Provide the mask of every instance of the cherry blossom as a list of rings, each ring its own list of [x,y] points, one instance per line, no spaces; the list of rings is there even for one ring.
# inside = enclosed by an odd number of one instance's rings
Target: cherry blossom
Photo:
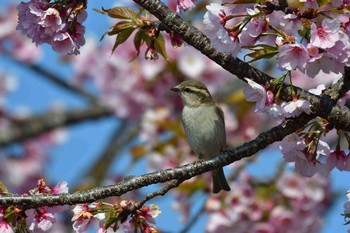
[[[180,13],[182,9],[183,10],[185,11],[193,9],[195,7],[194,0],[177,0],[176,12],[179,13]]]
[[[48,231],[53,225],[56,221],[56,220],[53,214],[49,212],[47,207],[41,207],[36,210],[27,210],[26,213],[29,217],[27,219],[30,223],[30,219],[34,218],[33,219],[29,225],[29,230],[34,231],[40,230],[44,231]]]
[[[207,12],[205,13],[203,22],[205,25],[206,34],[210,39],[212,44],[218,51],[225,52],[230,52],[234,57],[238,53],[240,49],[238,37],[234,32],[230,32],[225,28],[226,20],[227,20],[226,15],[229,14],[230,10],[228,7],[224,6],[214,3],[213,3],[205,7],[207,8]]]
[[[325,160],[324,156],[328,155],[330,153],[330,149],[329,145],[325,142],[319,139],[317,146],[315,154],[317,155],[314,159],[312,152],[307,148],[306,144],[303,139],[299,136],[294,133],[293,134],[286,136],[282,141],[279,146],[283,155],[284,159],[288,162],[294,162],[295,170],[304,176],[309,177],[315,176],[316,172],[328,177],[330,170],[326,165],[324,160]]]
[[[313,23],[311,26],[311,32],[310,30],[311,36],[310,43],[314,46],[324,49],[330,48],[334,46],[336,42],[340,39],[339,33],[339,28],[340,26],[338,21],[334,19],[332,20],[328,19],[324,19],[322,22],[322,27],[317,28],[316,24]]]
[[[17,6],[18,14],[18,20],[17,30],[20,30],[24,34],[31,38],[34,43],[39,44],[47,43],[51,45],[54,50],[63,54],[79,54],[79,49],[85,42],[84,36],[85,29],[82,24],[86,17],[86,13],[83,9],[81,12],[74,12],[69,7],[56,5],[51,6],[49,1],[41,0],[32,0],[26,3],[22,2]]]
[[[297,15],[291,14],[286,14],[282,11],[273,11],[273,12],[265,17],[269,20],[269,25],[271,25],[281,30],[282,30],[289,35],[297,34],[297,30],[301,27],[301,22],[300,18],[297,17]]]
[[[286,44],[284,45],[283,45],[278,48],[279,52],[277,56],[277,65],[280,69],[285,70],[293,70],[297,68],[302,71],[304,70],[310,58],[308,51],[302,44]]]
[[[14,233],[14,231],[10,225],[6,220],[4,217],[5,215],[5,211],[3,207],[0,207],[0,232],[5,233]]]
[[[282,104],[282,106],[285,112],[285,116],[288,117],[295,117],[299,115],[304,112],[308,114],[312,113],[311,112],[311,106],[312,106],[309,102],[305,100],[297,99],[297,100]]]
[[[277,178],[277,183],[276,190],[264,190],[264,185],[258,189],[253,188],[254,178],[246,174],[242,174],[231,186],[233,188],[231,193],[225,195],[223,201],[214,196],[209,198],[206,206],[209,213],[209,218],[207,228],[207,232],[236,232],[241,233],[250,232],[254,229],[258,232],[286,233],[301,232],[305,233],[318,232],[322,223],[322,220],[319,214],[324,211],[329,192],[329,183],[326,178],[318,177],[307,179],[295,173],[288,172],[284,171],[281,176]],[[317,193],[317,198],[313,198],[311,193]],[[262,191],[264,195],[259,195]],[[314,188],[308,188],[309,186]]]
[[[73,225],[73,229],[77,232],[79,233],[84,232],[87,230],[89,224],[93,217],[92,210],[89,206],[88,204],[79,204],[74,207],[73,210],[72,209],[74,216],[73,214],[72,221],[74,222]]]
[[[263,111],[265,109],[267,100],[267,94],[265,88],[259,84],[247,78],[244,79],[248,82],[249,86],[244,89],[244,94],[246,97],[247,101],[254,102],[256,102],[255,111],[255,112],[259,111]]]
[[[339,148],[329,153],[331,154],[327,155],[326,164],[329,169],[332,170],[335,168],[336,168],[340,171],[348,170],[347,169],[347,163],[348,157],[343,150],[340,150]]]
[[[32,63],[36,62],[40,59],[41,55],[41,50],[36,46],[32,43],[30,39],[19,32],[16,29],[17,11],[15,7],[11,6],[7,7],[4,7],[0,13],[0,49],[7,52],[11,56],[17,60],[27,63]]]

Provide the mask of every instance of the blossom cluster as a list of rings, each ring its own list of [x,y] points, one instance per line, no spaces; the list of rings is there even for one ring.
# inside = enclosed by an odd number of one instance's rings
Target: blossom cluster
[[[206,204],[206,208],[209,212],[209,217],[206,231],[212,233],[220,232],[255,233],[263,232],[270,233],[290,233],[294,232],[307,233],[318,232],[322,224],[322,214],[326,209],[330,198],[329,185],[328,180],[320,176],[307,179],[295,173],[285,171],[277,178],[276,183],[265,183],[260,186],[254,178],[243,172],[237,181],[231,183],[231,192],[227,194],[221,199],[215,196],[210,197]]]
[[[268,5],[250,4],[237,4],[226,2],[219,4],[213,3],[207,6],[207,12],[205,13],[203,23],[205,24],[206,34],[210,39],[212,44],[218,51],[229,52],[235,56],[244,48],[251,49],[257,53],[247,54],[255,60],[263,58],[267,58],[277,55],[277,67],[283,71],[297,71],[302,73],[309,77],[313,78],[320,75],[323,76],[327,73],[329,81],[339,76],[345,66],[350,65],[350,46],[349,37],[350,33],[349,20],[349,11],[343,10],[349,5],[348,1],[328,1],[319,5],[317,1],[300,1],[300,5],[296,7],[291,6],[284,10],[271,9]],[[270,6],[274,4],[270,2]]]
[[[341,149],[339,145],[333,151],[326,141],[320,139],[320,135],[323,133],[327,134],[332,129],[328,129],[327,123],[322,120],[317,118],[313,123],[309,123],[313,131],[317,130],[316,133],[311,134],[306,132],[297,134],[296,133],[286,136],[280,144],[281,153],[283,154],[283,158],[288,162],[293,162],[295,166],[295,170],[305,176],[310,177],[316,174],[317,172],[327,177],[331,171],[336,168],[340,171],[350,171],[350,156]],[[249,85],[244,91],[247,101],[256,102],[255,111],[268,113],[271,117],[276,117],[280,120],[289,117],[295,117],[303,113],[311,114],[311,105],[308,101],[295,98],[289,102],[282,102],[280,105],[271,91],[249,79],[246,79]],[[320,85],[315,89],[308,90],[309,92],[319,96],[325,88],[325,85]],[[343,106],[348,98],[348,92],[343,98],[339,99],[338,104]]]
[[[13,6],[8,6],[1,9],[0,14],[0,51],[5,54],[12,57],[17,60],[26,63],[33,63],[39,60],[41,56],[41,50],[33,44],[29,38],[23,35],[23,34],[16,30],[17,12],[16,8]]]
[[[138,203],[135,201],[129,201],[123,200],[113,205],[106,203],[78,204],[73,210],[74,214],[72,218],[74,231],[78,233],[85,232],[88,228],[94,219],[100,222],[98,233],[105,233],[109,229],[119,229],[125,232],[135,232],[156,233],[157,229],[149,223],[155,224],[155,218],[161,214],[160,208],[152,203],[150,206],[144,206],[134,211],[129,210]]]
[[[277,119],[281,120],[288,117],[295,117],[299,115],[304,112],[308,114],[312,113],[311,109],[312,105],[306,100],[295,98],[289,102],[283,102],[279,104],[277,99],[272,91],[261,85],[247,78],[245,78],[249,86],[244,89],[244,93],[247,101],[252,102],[256,102],[255,112],[264,112]]]
[[[54,50],[62,54],[79,54],[79,50],[80,46],[84,45],[85,41],[84,37],[85,29],[82,24],[85,20],[87,16],[85,9],[78,5],[74,4],[65,6],[59,3],[52,3],[48,0],[31,0],[28,2],[22,2],[17,6],[18,14],[18,21],[17,30],[21,30],[23,34],[27,35],[35,44],[39,45],[45,43],[50,44]]]
[[[29,209],[24,211],[18,207],[12,206],[5,208],[0,206],[0,231],[6,233],[12,233],[21,229],[27,232],[32,231],[30,232],[46,231],[50,230],[56,221],[54,214],[59,212],[64,209],[61,207],[52,207],[42,206],[35,209]],[[43,179],[39,179],[37,183],[37,187],[29,191],[30,195],[43,194],[55,194],[68,193],[67,183],[63,181],[59,182],[55,187],[49,188],[46,184]]]

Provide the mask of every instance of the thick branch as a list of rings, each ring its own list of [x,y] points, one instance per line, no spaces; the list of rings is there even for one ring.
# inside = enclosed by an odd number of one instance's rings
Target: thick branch
[[[13,124],[7,128],[0,130],[0,146],[3,146],[12,143],[25,140],[32,137],[37,136],[48,131],[56,128],[65,126],[86,120],[93,120],[112,115],[111,111],[103,106],[95,105],[88,108],[84,109],[61,111],[49,112],[42,115],[35,116],[30,118],[30,119]]]
[[[0,197],[0,205],[4,206],[11,205],[17,205],[26,208],[32,208],[40,206],[72,205],[80,203],[89,203],[94,201],[112,196],[120,196],[132,190],[138,189],[152,184],[161,183],[176,179],[179,180],[184,180],[214,169],[230,164],[243,158],[251,156],[260,150],[277,141],[281,140],[286,136],[300,128],[302,128],[307,122],[315,117],[315,115],[309,115],[302,114],[298,118],[285,120],[282,124],[262,133],[252,141],[245,143],[241,146],[235,149],[229,150],[210,160],[207,160],[199,163],[198,161],[178,167],[168,169],[133,177],[117,184],[103,187],[99,187],[89,190],[80,192],[76,192],[72,194],[48,195],[41,195],[29,196],[25,195],[17,196],[6,196]]]
[[[265,85],[272,81],[272,77],[242,61],[238,58],[233,57],[229,54],[216,51],[216,49],[212,47],[208,38],[200,31],[191,25],[185,22],[174,12],[168,8],[165,4],[158,0],[135,0],[133,1],[145,8],[158,18],[168,29],[177,33],[188,43],[231,73],[235,75],[242,80],[246,77],[253,80],[261,85]],[[340,107],[335,105],[335,101],[326,96],[320,97],[312,94],[298,87],[293,87],[299,98],[307,100],[313,105],[313,110],[317,115],[326,119],[334,124],[336,128],[340,128],[346,131],[350,131],[350,111],[345,107]],[[284,85],[280,97],[287,101],[291,100],[291,91],[288,85]]]

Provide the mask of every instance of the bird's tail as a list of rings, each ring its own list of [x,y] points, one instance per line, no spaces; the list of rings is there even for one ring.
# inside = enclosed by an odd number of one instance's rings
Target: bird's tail
[[[217,193],[221,191],[222,190],[229,191],[231,190],[228,184],[224,174],[223,168],[219,168],[219,169],[212,171],[213,183],[213,193]]]

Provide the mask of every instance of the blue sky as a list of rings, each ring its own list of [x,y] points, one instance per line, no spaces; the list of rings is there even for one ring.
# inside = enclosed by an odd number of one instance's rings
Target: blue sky
[[[60,180],[66,180],[70,184],[74,184],[78,178],[84,175],[86,167],[95,160],[95,156],[99,154],[104,147],[118,122],[118,121],[112,118],[95,121],[91,124],[82,124],[73,126],[69,128],[69,137],[66,143],[54,149],[53,153],[50,154],[50,160],[47,169],[47,173],[52,182],[57,182]],[[18,83],[18,87],[17,91],[9,95],[7,106],[11,109],[15,109],[19,106],[28,106],[35,112],[40,112],[49,108],[53,102],[62,102],[67,108],[72,107],[83,106],[86,104],[83,99],[57,87],[33,73],[0,55],[0,69],[5,70],[17,78]],[[340,172],[334,171],[331,176],[333,190],[340,194],[339,199],[335,200],[333,207],[327,214],[324,226],[322,233],[337,232],[346,232],[349,227],[343,225],[344,221],[343,217],[340,215],[343,211],[343,204],[346,200],[345,192],[350,188],[349,182],[350,178],[349,172]],[[90,0],[88,4],[88,18],[85,24],[87,30],[86,35],[99,39],[102,34],[108,29],[107,17],[93,11],[91,9],[111,6],[110,1],[94,1]],[[178,213],[172,210],[170,199],[169,197],[160,197],[149,203],[157,203],[163,212],[157,219],[157,225],[162,229],[166,229],[172,232],[176,232],[184,226],[176,220],[179,219]],[[257,163],[249,168],[250,172],[258,176],[267,175],[272,162],[278,161],[280,157],[279,153],[274,150],[268,150],[260,155]],[[63,77],[69,77],[71,69],[59,63],[57,55],[48,46],[44,46],[45,57],[40,64]],[[201,217],[190,232],[202,232],[206,222],[206,217]],[[144,165],[140,163],[130,171],[130,174],[139,174],[144,171]],[[12,1],[4,0],[0,0],[0,9]],[[125,163],[129,160],[125,158],[118,163]],[[198,202],[195,209],[201,207],[201,201]],[[205,200],[200,195],[196,199]],[[151,190],[147,187],[144,191]],[[70,165],[66,166],[68,160]]]

